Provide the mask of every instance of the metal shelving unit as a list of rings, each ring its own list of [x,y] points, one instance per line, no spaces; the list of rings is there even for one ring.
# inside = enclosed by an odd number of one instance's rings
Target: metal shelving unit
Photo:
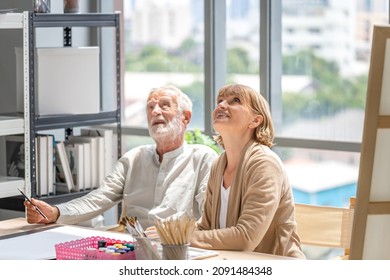
[[[38,14],[31,12],[23,12],[22,16],[23,40],[24,76],[24,121],[25,143],[25,189],[27,194],[36,197],[36,178],[35,137],[37,132],[42,130],[59,129],[71,129],[78,127],[116,123],[117,125],[117,142],[118,156],[121,156],[121,84],[120,61],[120,13],[108,14],[100,14],[96,13],[86,14]],[[100,28],[109,27],[115,27],[115,36],[116,42],[115,46],[116,72],[116,109],[112,111],[103,111],[97,114],[63,115],[52,115],[40,116],[35,114],[35,83],[36,79],[35,68],[35,54],[36,44],[35,40],[36,28],[49,28],[51,27],[62,27],[68,29],[72,27],[96,27]],[[11,197],[0,199],[0,207],[6,209],[24,211],[24,209],[22,197]],[[60,203],[86,194],[89,191],[81,191],[72,193],[43,197],[39,198],[50,203]],[[16,28],[21,28],[20,23],[11,23]],[[5,27],[9,26],[3,23]]]
[[[26,130],[25,125],[25,121],[22,115],[18,114],[14,115],[7,114],[0,116],[0,137],[5,137],[9,135],[18,134],[23,134]],[[0,176],[0,198],[14,196],[19,194],[17,188],[22,188],[26,185],[26,181],[24,178],[5,176]],[[23,19],[23,14],[19,13],[7,13],[3,14],[0,14],[0,30],[20,29],[24,30]],[[25,146],[25,154],[27,150]],[[0,207],[2,205],[0,201]]]

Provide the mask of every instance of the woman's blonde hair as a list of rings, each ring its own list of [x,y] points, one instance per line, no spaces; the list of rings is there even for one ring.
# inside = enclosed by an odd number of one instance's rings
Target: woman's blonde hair
[[[261,115],[263,119],[261,123],[257,126],[253,135],[253,139],[263,145],[271,147],[275,144],[273,143],[274,137],[274,131],[269,105],[265,98],[255,90],[248,86],[240,84],[230,84],[232,85],[227,85],[221,88],[218,93],[217,100],[222,96],[224,97],[233,95],[239,97],[242,101],[253,113],[257,115]],[[222,136],[218,135],[214,137],[214,138],[217,143],[224,148]]]

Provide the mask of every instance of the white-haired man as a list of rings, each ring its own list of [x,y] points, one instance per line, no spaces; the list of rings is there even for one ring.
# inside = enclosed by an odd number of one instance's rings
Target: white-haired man
[[[98,189],[92,191],[84,196],[62,204],[52,206],[40,200],[32,200],[47,216],[48,220],[43,219],[31,204],[26,201],[27,219],[28,223],[51,223],[55,222],[70,224],[78,223],[95,217],[122,201],[122,216],[136,216],[144,228],[152,226],[156,217],[165,218],[179,212],[191,213],[197,220],[203,210],[204,195],[212,162],[217,156],[215,151],[205,145],[187,145],[184,140],[184,133],[191,119],[192,111],[192,102],[181,90],[171,85],[153,89],[149,94],[146,108],[149,132],[156,144],[140,146],[132,149],[123,155],[118,161],[114,170],[104,181]]]

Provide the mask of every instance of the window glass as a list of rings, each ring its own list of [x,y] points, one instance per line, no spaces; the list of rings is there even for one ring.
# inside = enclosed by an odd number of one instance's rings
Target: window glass
[[[372,30],[374,24],[385,24],[388,20],[388,0],[367,1],[363,0],[334,1],[326,0],[309,1],[299,0],[282,0],[282,105],[282,123],[276,125],[277,135],[284,137],[361,142],[364,119],[364,115],[371,44]]]
[[[282,98],[280,104],[272,104],[281,114],[275,124],[276,136],[299,139],[350,142],[361,143],[364,123],[365,106],[373,24],[385,24],[388,19],[388,0],[370,1],[339,1],[319,0],[315,1],[293,0],[282,0]],[[348,207],[350,196],[356,196],[360,154],[351,152],[340,152],[325,150],[284,148],[274,148],[282,157],[290,179],[296,202],[301,203]]]
[[[226,26],[227,68],[226,70],[228,75],[227,80],[228,83],[241,83],[249,86],[257,90],[260,90],[259,61],[259,57],[260,53],[259,48],[260,26],[259,1],[243,0],[228,0],[226,3]]]
[[[388,0],[348,0],[344,1],[324,0],[282,0],[282,59],[281,100],[280,104],[272,104],[278,113],[275,124],[276,136],[281,137],[311,140],[350,142],[360,143],[362,138],[373,26],[375,24],[387,24],[389,11]],[[293,191],[295,202],[320,205],[348,207],[350,197],[356,196],[359,169],[360,153],[310,149],[282,148],[276,146],[274,150],[281,156],[287,171]],[[308,259],[328,259],[343,253],[334,249],[302,246]],[[271,97],[271,101],[276,99]]]
[[[124,125],[147,127],[145,108],[147,95],[152,88],[170,84],[177,86],[189,95],[194,104],[192,121],[190,127],[203,129],[204,119],[204,54],[203,1],[177,0],[135,0],[131,1],[124,1],[125,56],[124,107]]]
[[[293,190],[294,199],[296,203],[311,204],[327,206],[348,207],[350,202],[350,197],[356,197],[357,182],[359,167],[360,153],[334,151],[310,149],[287,148],[277,147],[277,144],[273,149],[281,158],[283,162]]]

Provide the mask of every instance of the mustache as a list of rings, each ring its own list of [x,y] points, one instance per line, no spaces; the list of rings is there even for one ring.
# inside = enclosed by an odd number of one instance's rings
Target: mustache
[[[165,118],[161,117],[159,117],[151,119],[150,123],[153,124],[157,123],[158,122],[162,122],[167,123],[167,120]]]

